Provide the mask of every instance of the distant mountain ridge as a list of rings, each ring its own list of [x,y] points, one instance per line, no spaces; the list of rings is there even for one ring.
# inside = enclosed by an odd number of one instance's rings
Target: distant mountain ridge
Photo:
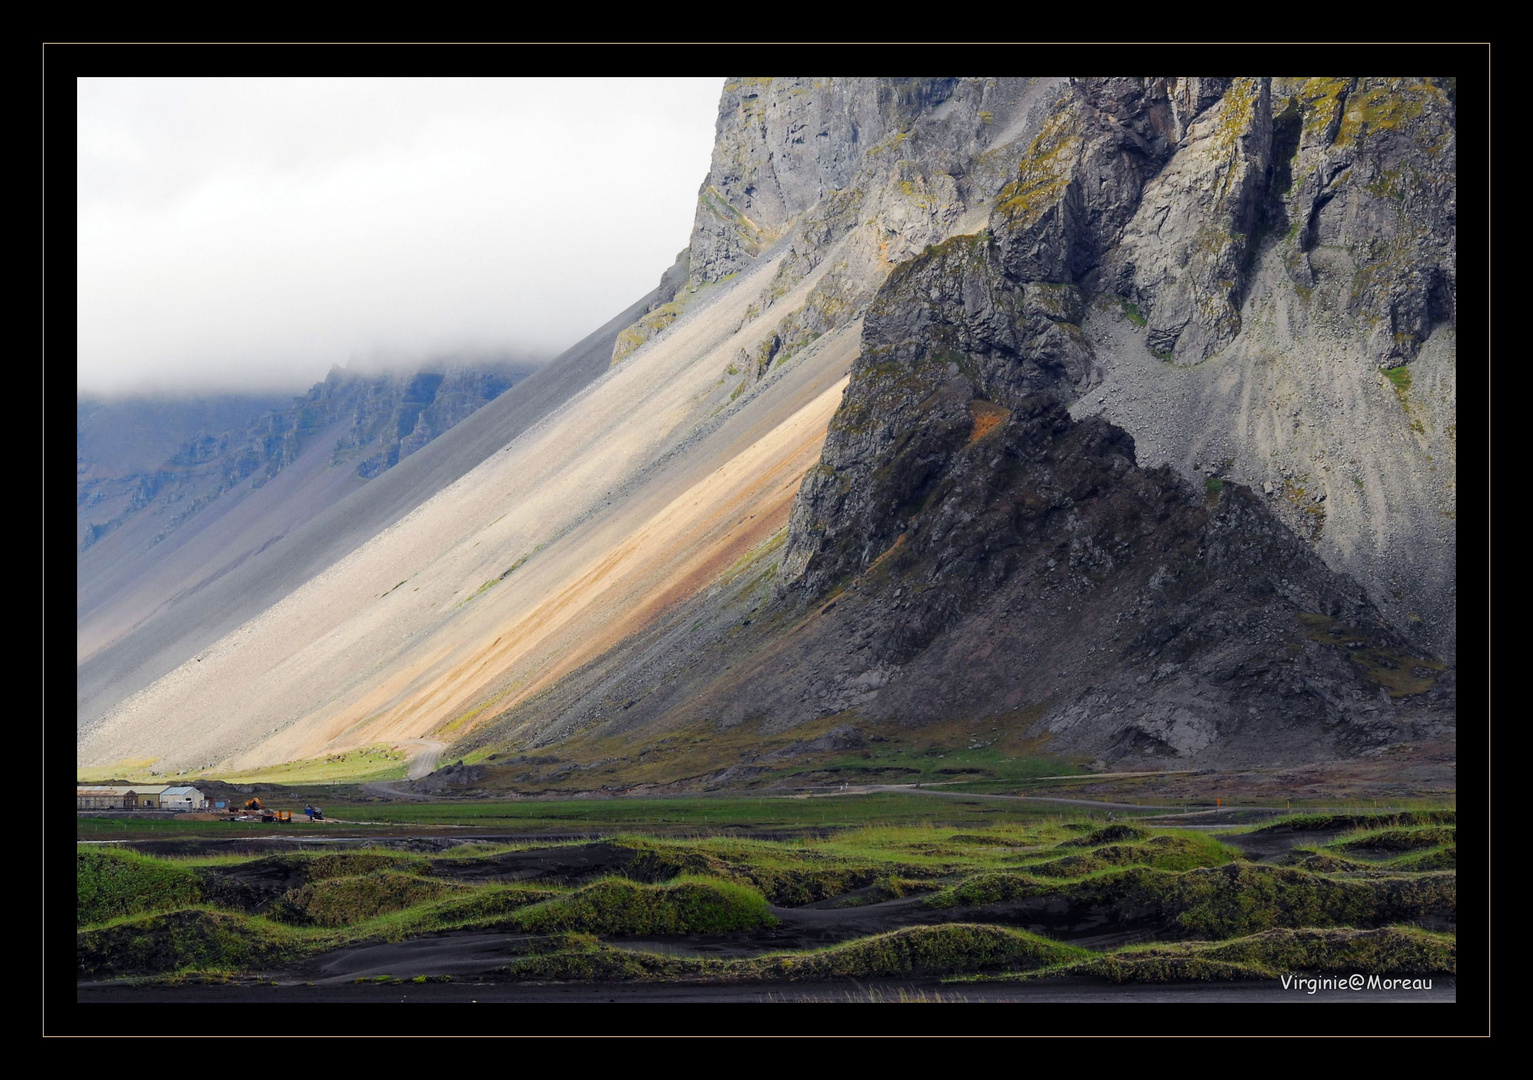
[[[407,375],[389,374],[364,375],[337,367],[305,394],[283,402],[274,395],[223,396],[211,399],[140,398],[123,401],[82,399],[77,430],[77,500],[81,551],[124,523],[127,517],[157,504],[174,510],[160,513],[159,539],[227,491],[248,480],[252,488],[260,487],[297,459],[301,444],[321,431],[345,422],[332,454],[333,465],[355,460],[356,475],[368,480],[425,445],[526,376],[535,366],[522,361],[471,365],[440,365]],[[154,445],[179,428],[176,449],[150,467],[144,462],[129,473],[90,456],[87,448],[95,443],[119,443],[106,428],[115,421],[135,431],[134,450]],[[159,431],[145,431],[144,414],[151,415]]]

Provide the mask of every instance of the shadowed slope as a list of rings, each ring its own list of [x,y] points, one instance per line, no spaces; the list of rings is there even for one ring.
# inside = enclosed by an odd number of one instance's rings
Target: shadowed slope
[[[304,467],[209,513],[206,522],[192,523],[145,560],[136,586],[95,610],[78,628],[81,656],[77,673],[77,720],[83,737],[110,708],[198,653],[347,554],[473,468],[605,370],[615,335],[652,300],[648,295],[528,378],[398,465],[363,486],[350,468],[326,469],[330,443],[322,436],[313,441]]]

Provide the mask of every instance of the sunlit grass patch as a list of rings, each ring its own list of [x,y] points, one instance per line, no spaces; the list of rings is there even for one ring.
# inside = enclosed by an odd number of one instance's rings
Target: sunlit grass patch
[[[160,910],[199,903],[203,898],[202,883],[196,874],[181,866],[123,850],[77,847],[76,876],[77,900],[77,925],[83,926],[145,911]]]
[[[1108,844],[1144,840],[1150,835],[1143,829],[1128,824],[1114,824],[1095,830],[1085,835],[1073,837],[1060,843],[1060,847],[1094,847]]]
[[[341,780],[356,782],[402,779],[407,771],[409,754],[398,744],[380,743],[369,746],[235,772],[218,772],[217,779],[229,783],[257,783],[290,784],[321,783]]]
[[[531,932],[575,931],[602,934],[633,935],[681,935],[721,933],[773,925],[776,921],[760,893],[740,885],[710,878],[684,877],[662,886],[649,886],[616,877],[604,880],[520,911],[515,921]]]
[[[1387,866],[1392,869],[1401,871],[1422,872],[1456,870],[1456,845],[1448,845],[1406,855],[1388,861]]]

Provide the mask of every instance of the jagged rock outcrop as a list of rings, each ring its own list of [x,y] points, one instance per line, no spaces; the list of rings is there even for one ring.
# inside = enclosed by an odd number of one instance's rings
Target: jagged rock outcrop
[[[944,460],[981,428],[999,421],[1007,409],[1030,393],[1049,392],[1061,396],[1091,381],[1091,355],[1080,333],[1081,299],[1074,285],[1016,284],[1002,272],[1002,254],[988,234],[954,238],[893,273],[866,315],[862,351],[841,407],[829,430],[821,464],[805,477],[790,525],[781,578],[785,585],[801,581],[811,594],[849,573],[860,572],[904,530],[906,519],[929,497]]]
[[[1242,78],[1231,80],[1222,97],[1192,120],[1174,156],[1143,190],[1135,215],[1125,226],[1105,275],[1116,278],[1116,291],[1132,298],[1149,319],[1147,343],[1151,351],[1187,364],[1202,361],[1233,339],[1240,329],[1239,308],[1250,256],[1272,174],[1269,167],[1273,132],[1270,79]]]
[[[637,348],[672,324],[686,308],[688,300],[695,294],[695,288],[689,290],[690,249],[684,249],[673,264],[662,275],[655,296],[642,317],[621,331],[613,347],[611,363],[615,365],[625,359]]]
[[[1356,575],[1396,628],[1446,656],[1454,653],[1454,471],[1455,152],[1451,79],[1251,78],[1213,80],[1127,79],[1073,81],[1018,162],[1016,179],[1000,192],[989,225],[1011,280],[1076,283],[1088,303],[1083,323],[1102,376],[1101,393],[1076,398],[1077,415],[1100,411],[1134,433],[1151,454],[1187,475],[1214,474],[1263,491],[1274,511],[1315,546],[1334,568]],[[1144,361],[1144,354],[1178,365],[1210,365],[1191,378]]]
[[[1347,309],[1364,323],[1370,361],[1393,367],[1413,359],[1434,327],[1453,319],[1456,293],[1456,147],[1453,104],[1445,87],[1451,80],[1344,78],[1276,81],[1276,95],[1282,99],[1279,118],[1297,129],[1289,170],[1292,182],[1282,200],[1292,233],[1288,268],[1299,289],[1315,286],[1315,260],[1322,255],[1349,261],[1353,279]]]
[[[736,272],[768,246],[794,217],[823,200],[828,193],[849,188],[863,166],[866,153],[890,135],[908,131],[916,120],[950,98],[959,79],[798,79],[740,78],[727,80],[721,97],[713,164],[699,191],[699,209],[691,239],[693,282],[714,283]]]
[[[1174,152],[1186,120],[1218,99],[1207,80],[1190,80],[1187,87],[1166,79],[1077,79],[1020,158],[1016,178],[1000,192],[991,222],[1008,275],[1016,280],[1088,281],[1138,203],[1143,186]]]
[[[526,369],[497,365],[480,368],[456,366],[437,370],[426,369],[410,375],[360,376],[336,367],[298,403],[299,427],[313,430],[341,420],[348,422],[333,451],[332,462],[337,465],[361,457],[354,469],[366,480],[393,466],[500,394],[526,373]]]
[[[228,436],[208,433],[242,431],[292,402],[286,395],[252,393],[175,398],[143,397],[100,399],[81,395],[77,405],[77,543],[82,551],[114,528],[121,516],[148,503],[164,486],[184,471],[208,465],[228,449]]]
[[[1455,147],[1451,80],[1320,78],[1269,81],[1270,135],[1252,131],[1248,145],[1268,145],[1266,169],[1256,171],[1254,154],[1210,154],[1222,105],[1210,106],[1161,173],[1151,180],[1121,242],[1104,261],[1103,288],[1085,323],[1104,373],[1101,386],[1071,407],[1077,415],[1099,412],[1133,432],[1151,460],[1171,464],[1185,475],[1213,475],[1261,490],[1275,513],[1310,542],[1332,567],[1355,576],[1394,626],[1434,653],[1451,657],[1456,649]],[[1219,201],[1219,160],[1232,161],[1243,197]],[[1161,206],[1179,241],[1166,248]],[[1147,362],[1145,352],[1174,364]]]
[[[1187,758],[1210,764],[1294,761],[1365,750],[1405,738],[1452,730],[1451,678],[1438,685],[1443,664],[1417,652],[1387,625],[1358,586],[1334,573],[1249,490],[1230,483],[1198,491],[1168,468],[1139,468],[1130,436],[1095,417],[1074,423],[1055,397],[1040,392],[1006,399],[1011,410],[987,431],[980,413],[971,426],[944,422],[941,400],[961,400],[968,381],[959,375],[935,397],[931,429],[955,428],[968,438],[927,459],[926,496],[892,543],[866,566],[819,591],[795,642],[742,680],[739,706],[725,709],[726,722],[758,714],[800,721],[850,708],[870,720],[912,723],[986,717],[1021,726],[1056,752],[1083,753],[1112,762],[1129,755]]]
[[[741,347],[733,366],[752,384],[822,335],[849,322],[863,310],[889,271],[927,246],[948,238],[968,210],[989,200],[1007,179],[1010,154],[1005,148],[1023,132],[1027,118],[1063,86],[1063,80],[954,78],[908,79],[742,78],[729,80],[722,95],[711,169],[701,188],[686,263],[688,282],[620,335],[612,360],[619,363],[760,258],[781,254],[782,264],[751,310],[745,326],[760,321],[753,343]],[[827,259],[831,262],[805,301],[786,311],[778,303]]]
[[[440,376],[433,395],[416,416],[414,426],[399,442],[399,460],[407,458],[496,398],[517,381],[523,372],[513,369],[472,367],[468,368],[450,368]]]
[[[1097,417],[1076,422],[1049,391],[995,391],[1005,406],[971,397],[976,382],[915,357],[911,381],[926,380],[925,410],[907,410],[887,446],[901,449],[866,472],[849,462],[848,471],[878,485],[880,466],[920,470],[914,493],[894,517],[899,533],[884,545],[885,504],[852,496],[829,504],[842,527],[794,585],[768,603],[756,592],[698,598],[623,650],[616,668],[598,665],[480,736],[520,729],[529,713],[555,709],[559,718],[528,745],[547,745],[572,732],[749,724],[774,732],[838,713],[877,724],[966,721],[1020,732],[1046,750],[1107,761],[1185,761],[1215,767],[1285,764],[1374,751],[1397,741],[1445,735],[1453,730],[1453,672],[1391,630],[1356,583],[1335,574],[1249,490],[1231,483],[1196,488],[1167,467],[1140,468],[1131,436]]]
[[[1445,91],[1432,81],[1403,79],[1146,79],[1079,80],[1022,157],[1017,178],[1001,192],[992,224],[1008,274],[1018,280],[1068,281],[1129,299],[1149,321],[1148,346],[1154,352],[1187,364],[1205,360],[1235,338],[1255,252],[1266,234],[1279,231],[1292,246],[1289,270],[1300,289],[1314,288],[1313,252],[1322,247],[1343,251],[1355,278],[1347,308],[1365,323],[1370,359],[1390,366],[1413,357],[1434,326],[1451,318],[1453,309],[1455,212],[1452,106]]]
[[[1150,317],[1149,347],[1158,354],[1191,362],[1201,361],[1238,333],[1243,271],[1271,178],[1269,162],[1272,133],[1270,78],[1213,79],[1080,79],[1022,157],[1016,179],[1001,191],[991,223],[1007,274],[1016,280],[1076,282],[1092,293],[1110,290],[1136,302]]]

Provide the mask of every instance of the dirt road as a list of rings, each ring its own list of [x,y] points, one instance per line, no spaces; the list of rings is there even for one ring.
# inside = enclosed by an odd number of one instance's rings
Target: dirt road
[[[447,747],[447,743],[423,738],[406,740],[406,745],[418,746],[419,750],[412,756],[407,772],[407,780],[417,780],[423,778],[435,770],[440,755]]]
[[[413,751],[407,768],[406,781],[414,781],[425,777],[435,770],[441,754],[447,747],[446,743],[428,739],[408,739],[401,744]],[[397,781],[379,781],[365,784],[363,789],[372,794],[394,798],[421,801],[434,801],[440,797],[410,791]]]

